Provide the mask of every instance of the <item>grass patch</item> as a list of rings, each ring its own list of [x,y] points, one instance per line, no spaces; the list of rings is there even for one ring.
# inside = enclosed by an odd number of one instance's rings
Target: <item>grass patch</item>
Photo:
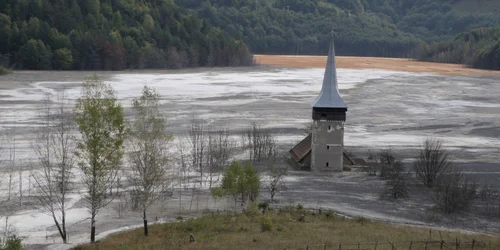
[[[11,73],[11,71],[5,68],[0,66],[0,75],[5,75]]]
[[[111,235],[97,243],[78,246],[74,249],[83,250],[106,249],[291,249],[310,247],[309,249],[324,249],[325,243],[328,249],[338,249],[339,243],[342,243],[342,249],[356,248],[359,241],[362,249],[373,249],[374,245],[369,246],[362,243],[372,243],[378,242],[378,250],[393,249],[389,242],[395,245],[396,249],[408,249],[411,241],[416,250],[420,241],[436,241],[429,244],[427,249],[439,249],[441,240],[450,244],[460,241],[463,249],[469,249],[474,239],[477,249],[500,249],[500,241],[499,237],[465,234],[453,232],[438,231],[421,228],[405,226],[397,226],[369,220],[361,217],[352,220],[337,216],[333,212],[315,215],[295,210],[281,211],[267,211],[265,215],[233,214],[217,214],[175,223],[151,225],[149,231],[149,237],[143,237],[143,228]],[[190,233],[197,241],[189,244]],[[299,222],[298,219],[305,213],[305,222]],[[481,244],[485,248],[480,248]]]

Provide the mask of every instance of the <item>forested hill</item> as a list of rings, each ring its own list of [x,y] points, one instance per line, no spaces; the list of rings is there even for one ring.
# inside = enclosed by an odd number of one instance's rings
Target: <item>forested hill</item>
[[[320,0],[175,0],[180,5],[186,7],[210,21],[212,25],[220,27],[235,37],[244,41],[253,52],[275,54],[326,54],[331,30],[335,29],[337,52],[341,55],[374,56],[405,57],[419,45],[449,39],[461,32],[480,27],[494,27],[500,25],[500,1],[493,0]]]
[[[252,60],[249,50],[254,53],[281,54],[326,54],[332,28],[336,34],[336,46],[338,55],[400,57],[415,57],[425,60],[466,63],[476,67],[495,68],[491,63],[500,60],[494,35],[482,36],[474,43],[452,40],[456,35],[477,28],[491,28],[500,26],[500,1],[496,0],[267,0],[101,0],[100,0],[0,0],[0,66],[21,69],[53,69],[116,70],[132,68],[176,68],[200,66],[233,66],[250,64]],[[462,58],[455,56],[461,51],[467,51],[466,56]],[[454,46],[452,51],[444,51],[446,46]],[[476,49],[465,48],[461,46],[471,46]],[[484,45],[488,49],[478,49]]]
[[[200,66],[234,66],[251,63],[252,59],[245,44],[199,18],[196,14],[190,13],[179,7],[171,0],[0,0],[0,66],[22,69],[67,69],[90,70],[118,70],[128,68],[176,68]]]
[[[467,32],[461,33],[451,40],[433,43],[429,45],[424,44],[419,47],[416,54],[416,58],[423,61],[427,61],[464,64],[478,68],[500,70],[500,28],[480,28]]]

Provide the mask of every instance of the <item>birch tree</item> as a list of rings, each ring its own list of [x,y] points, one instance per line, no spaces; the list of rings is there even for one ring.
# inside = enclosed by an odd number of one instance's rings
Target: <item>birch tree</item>
[[[168,163],[167,150],[168,145],[172,138],[166,131],[166,122],[159,110],[159,94],[153,89],[145,86],[142,92],[142,96],[134,100],[133,104],[133,108],[135,115],[130,132],[130,139],[132,152],[129,154],[131,167],[132,171],[129,172],[128,179],[132,187],[132,195],[134,199],[138,204],[141,210],[144,224],[144,235],[148,237],[147,211],[148,207],[163,196],[168,187],[167,172]]]
[[[56,109],[52,110],[51,97],[47,96],[43,105],[43,118],[44,122],[39,130],[35,141],[32,145],[37,160],[35,168],[40,170],[32,174],[36,191],[35,196],[40,203],[44,211],[51,216],[63,242],[67,244],[66,217],[66,200],[68,195],[71,190],[72,179],[74,178],[72,171],[75,164],[74,154],[75,146],[71,132],[73,125],[70,114],[66,108],[67,104],[65,98],[63,90],[58,97]]]
[[[95,236],[96,216],[100,210],[111,202],[114,197],[108,193],[114,186],[117,182],[120,165],[123,154],[123,144],[125,136],[125,130],[123,112],[123,108],[117,101],[114,91],[110,85],[103,82],[96,75],[86,80],[82,90],[81,97],[78,99],[74,109],[75,120],[80,132],[80,137],[77,141],[76,153],[78,166],[81,170],[83,174],[83,183],[86,189],[82,199],[88,203],[91,218],[91,232],[90,241],[95,243]]]

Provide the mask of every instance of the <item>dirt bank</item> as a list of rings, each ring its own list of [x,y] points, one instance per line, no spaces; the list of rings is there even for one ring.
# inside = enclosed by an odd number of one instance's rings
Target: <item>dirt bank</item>
[[[500,71],[483,70],[467,68],[463,65],[438,63],[414,61],[406,59],[396,58],[359,57],[358,57],[349,57],[337,56],[337,68],[362,69],[378,69],[411,72],[434,73],[446,75],[487,75],[500,76]],[[290,67],[305,68],[321,68],[325,67],[326,61],[326,56],[297,56],[275,55],[255,55],[256,64]]]

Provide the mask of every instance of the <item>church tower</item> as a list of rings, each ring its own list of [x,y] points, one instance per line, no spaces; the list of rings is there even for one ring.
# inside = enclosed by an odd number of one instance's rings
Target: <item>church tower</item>
[[[312,115],[313,121],[313,125],[311,149],[311,169],[314,171],[342,171],[343,167],[344,126],[346,119],[347,106],[344,102],[339,93],[337,82],[334,42],[332,37],[321,91],[319,95],[313,103]]]

